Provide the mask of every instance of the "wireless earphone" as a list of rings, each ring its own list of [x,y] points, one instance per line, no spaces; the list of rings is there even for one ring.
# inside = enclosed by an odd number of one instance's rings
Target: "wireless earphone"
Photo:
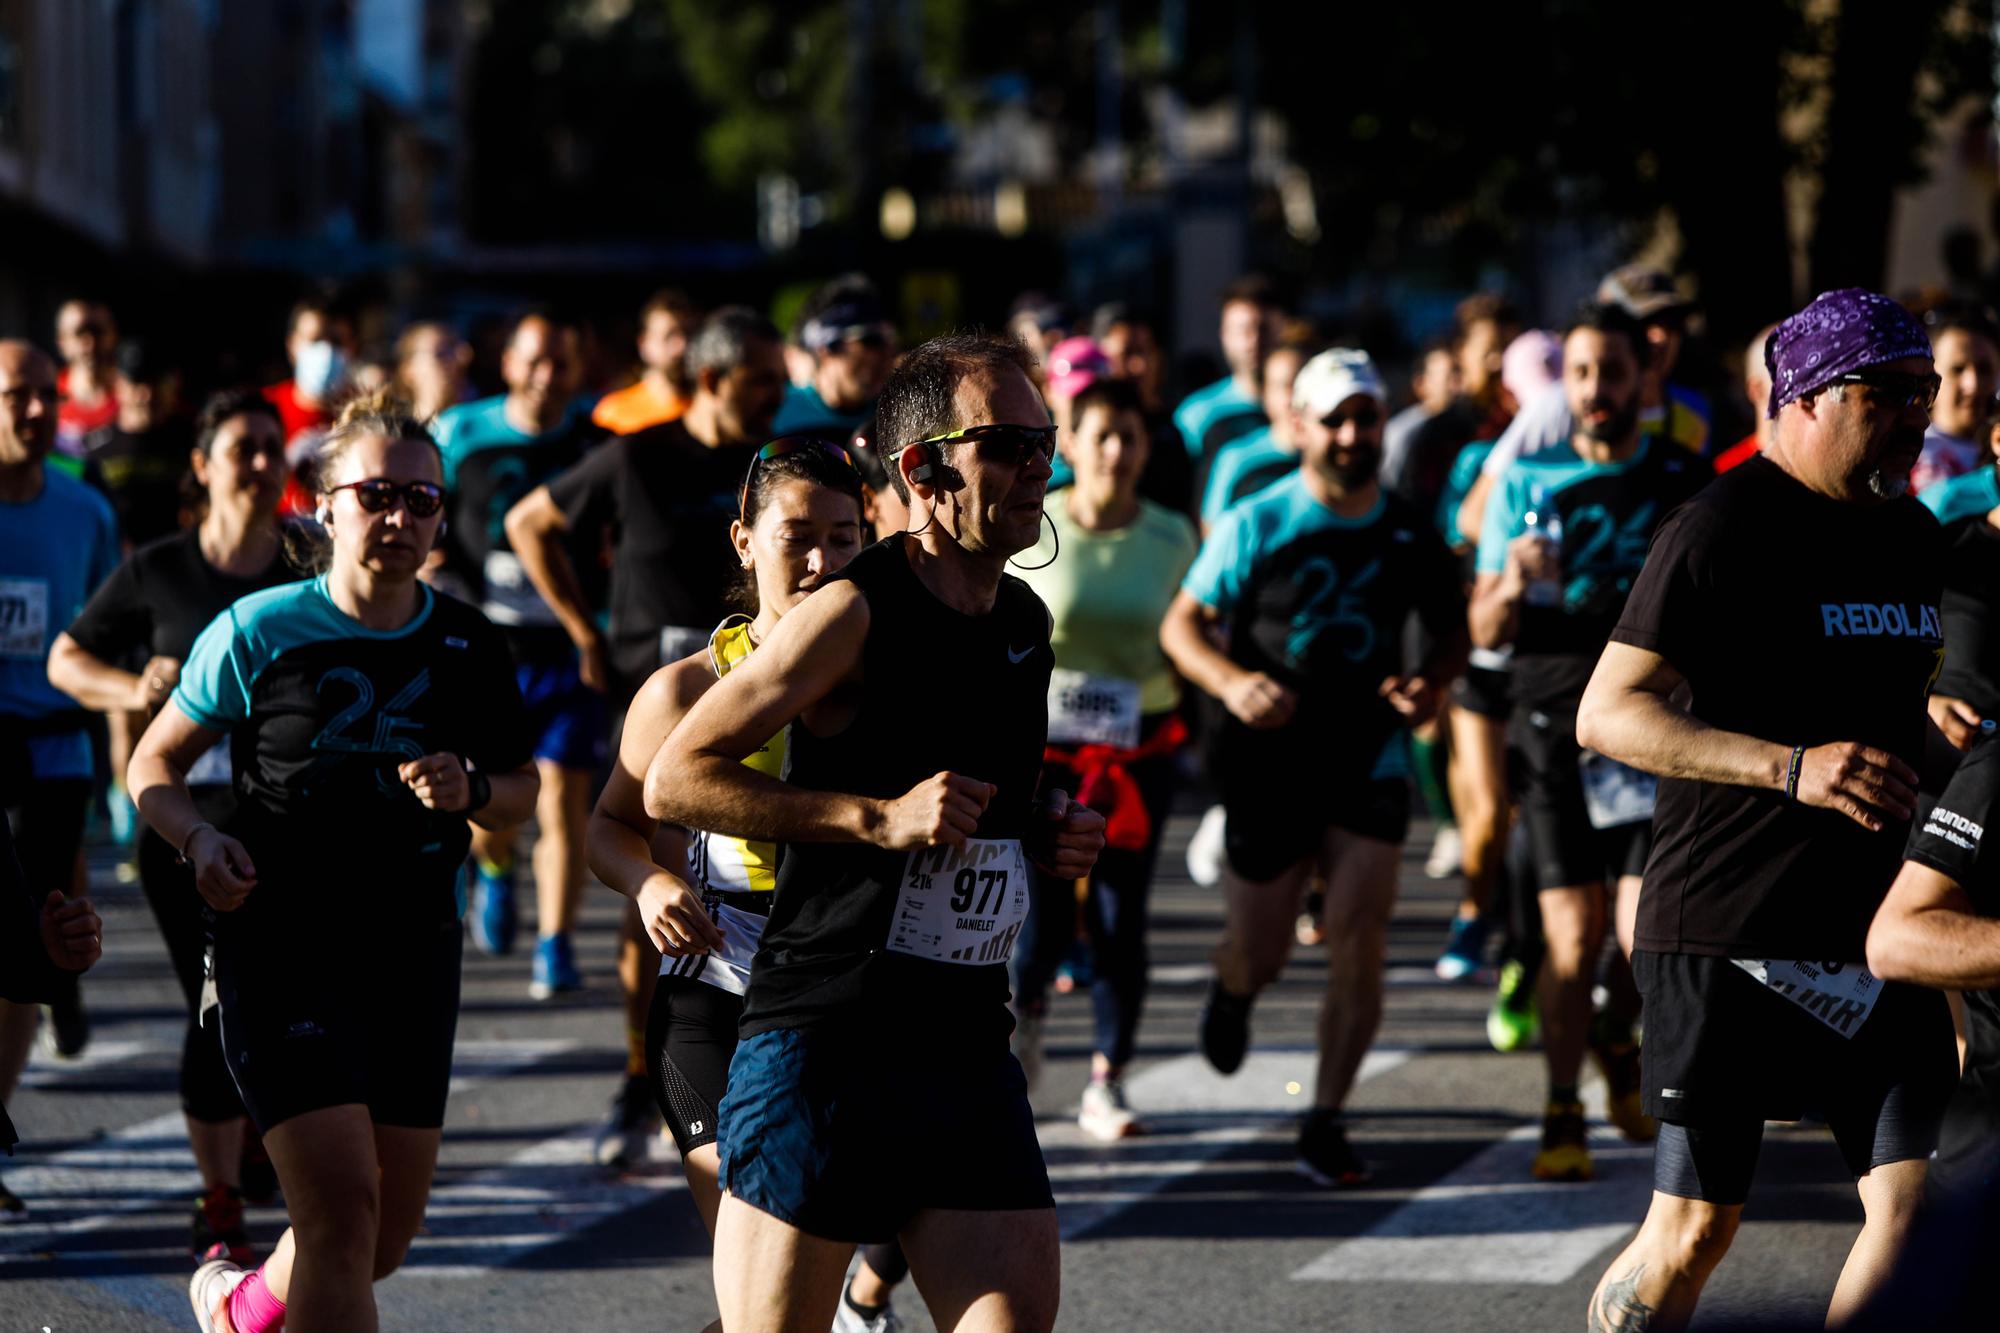
[[[964,487],[964,480],[961,474],[943,462],[941,449],[937,445],[925,444],[918,446],[925,449],[925,461],[911,471],[910,480],[913,484],[935,485],[946,491],[955,491]]]
[[[329,527],[332,515],[330,506],[322,501],[317,507],[314,514],[315,521],[322,527]]]

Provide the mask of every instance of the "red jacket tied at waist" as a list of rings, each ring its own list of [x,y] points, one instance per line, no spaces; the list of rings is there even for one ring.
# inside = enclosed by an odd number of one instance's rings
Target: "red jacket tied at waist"
[[[1070,750],[1051,745],[1045,748],[1044,763],[1066,766],[1078,775],[1076,799],[1106,816],[1106,846],[1124,850],[1143,849],[1152,834],[1152,819],[1144,803],[1138,783],[1129,772],[1129,764],[1170,754],[1186,742],[1188,732],[1180,716],[1171,714],[1147,741],[1132,750],[1101,744],[1086,744]]]

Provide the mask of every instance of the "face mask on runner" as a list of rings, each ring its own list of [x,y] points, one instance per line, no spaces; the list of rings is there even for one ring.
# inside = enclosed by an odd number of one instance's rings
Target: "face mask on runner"
[[[345,354],[328,341],[320,340],[307,344],[299,350],[295,365],[295,382],[300,393],[312,399],[323,399],[340,384],[345,375],[347,367]]]

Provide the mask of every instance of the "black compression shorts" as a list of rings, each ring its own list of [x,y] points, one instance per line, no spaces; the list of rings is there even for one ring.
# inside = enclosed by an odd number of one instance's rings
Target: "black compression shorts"
[[[738,1026],[743,1007],[743,997],[698,980],[661,975],[653,997],[646,1030],[647,1063],[657,1103],[683,1157],[695,1149],[716,1142],[718,1111],[726,1091],[729,1065],[738,1044]]]
[[[1957,1056],[1950,1017],[1941,993],[1908,985],[1882,982],[1874,1007],[1851,1036],[1843,1035],[1724,958],[1639,950],[1633,956],[1634,975],[1644,998],[1646,1019],[1643,1071],[1646,1110],[1664,1122],[1702,1131],[1670,1146],[1662,1133],[1663,1155],[1681,1154],[1686,1165],[1656,1159],[1658,1186],[1663,1192],[1733,1204],[1754,1165],[1763,1120],[1796,1120],[1810,1110],[1825,1116],[1853,1175],[1892,1161],[1927,1158],[1937,1142],[1939,1121],[1957,1083]]]
[[[299,1114],[339,1105],[365,1104],[376,1124],[435,1129],[443,1124],[459,1001],[462,926],[455,920],[405,926],[386,916],[373,933],[346,944],[312,939],[305,930],[248,929],[225,914],[217,926],[216,971],[223,1050],[245,1106],[261,1133]]]
[[[1279,775],[1260,774],[1252,781],[1218,780],[1225,812],[1225,851],[1232,871],[1253,884],[1273,880],[1304,859],[1317,856],[1330,826],[1361,836],[1400,845],[1407,837],[1411,799],[1407,777],[1375,778],[1340,784],[1312,782],[1302,770]]]
[[[1601,830],[1591,823],[1584,798],[1573,712],[1524,708],[1516,711],[1508,739],[1519,754],[1519,808],[1530,837],[1540,886],[1547,888],[1611,882],[1622,876],[1638,876],[1644,872],[1651,845],[1651,823],[1645,820]]]

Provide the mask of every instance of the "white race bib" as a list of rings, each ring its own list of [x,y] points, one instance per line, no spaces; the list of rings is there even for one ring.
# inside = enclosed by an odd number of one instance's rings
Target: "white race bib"
[[[1048,696],[1048,741],[1054,744],[1099,744],[1127,750],[1137,747],[1140,727],[1140,687],[1138,682],[1057,668],[1052,673]]]
[[[910,853],[886,947],[891,951],[940,962],[970,965],[1006,963],[1028,912],[1031,879],[1017,839],[971,839],[963,849],[937,845]]]
[[[1844,1037],[1852,1038],[1868,1017],[1881,994],[1882,983],[1860,963],[1730,959],[1732,963],[1778,995],[1795,1004]]]
[[[1578,760],[1587,815],[1594,829],[1608,829],[1651,820],[1655,809],[1657,782],[1656,777],[1589,750],[1582,750]]]
[[[224,738],[201,755],[187,774],[185,781],[187,786],[226,786],[231,784],[233,777],[229,738]]]
[[[665,626],[660,631],[660,665],[667,665],[706,649],[711,637],[711,630],[685,626]]]
[[[48,654],[49,586],[45,579],[0,578],[0,657],[43,661]]]
[[[483,565],[485,592],[482,609],[487,618],[498,626],[560,626],[559,620],[529,579],[519,558],[510,551],[495,551],[488,553]]]

